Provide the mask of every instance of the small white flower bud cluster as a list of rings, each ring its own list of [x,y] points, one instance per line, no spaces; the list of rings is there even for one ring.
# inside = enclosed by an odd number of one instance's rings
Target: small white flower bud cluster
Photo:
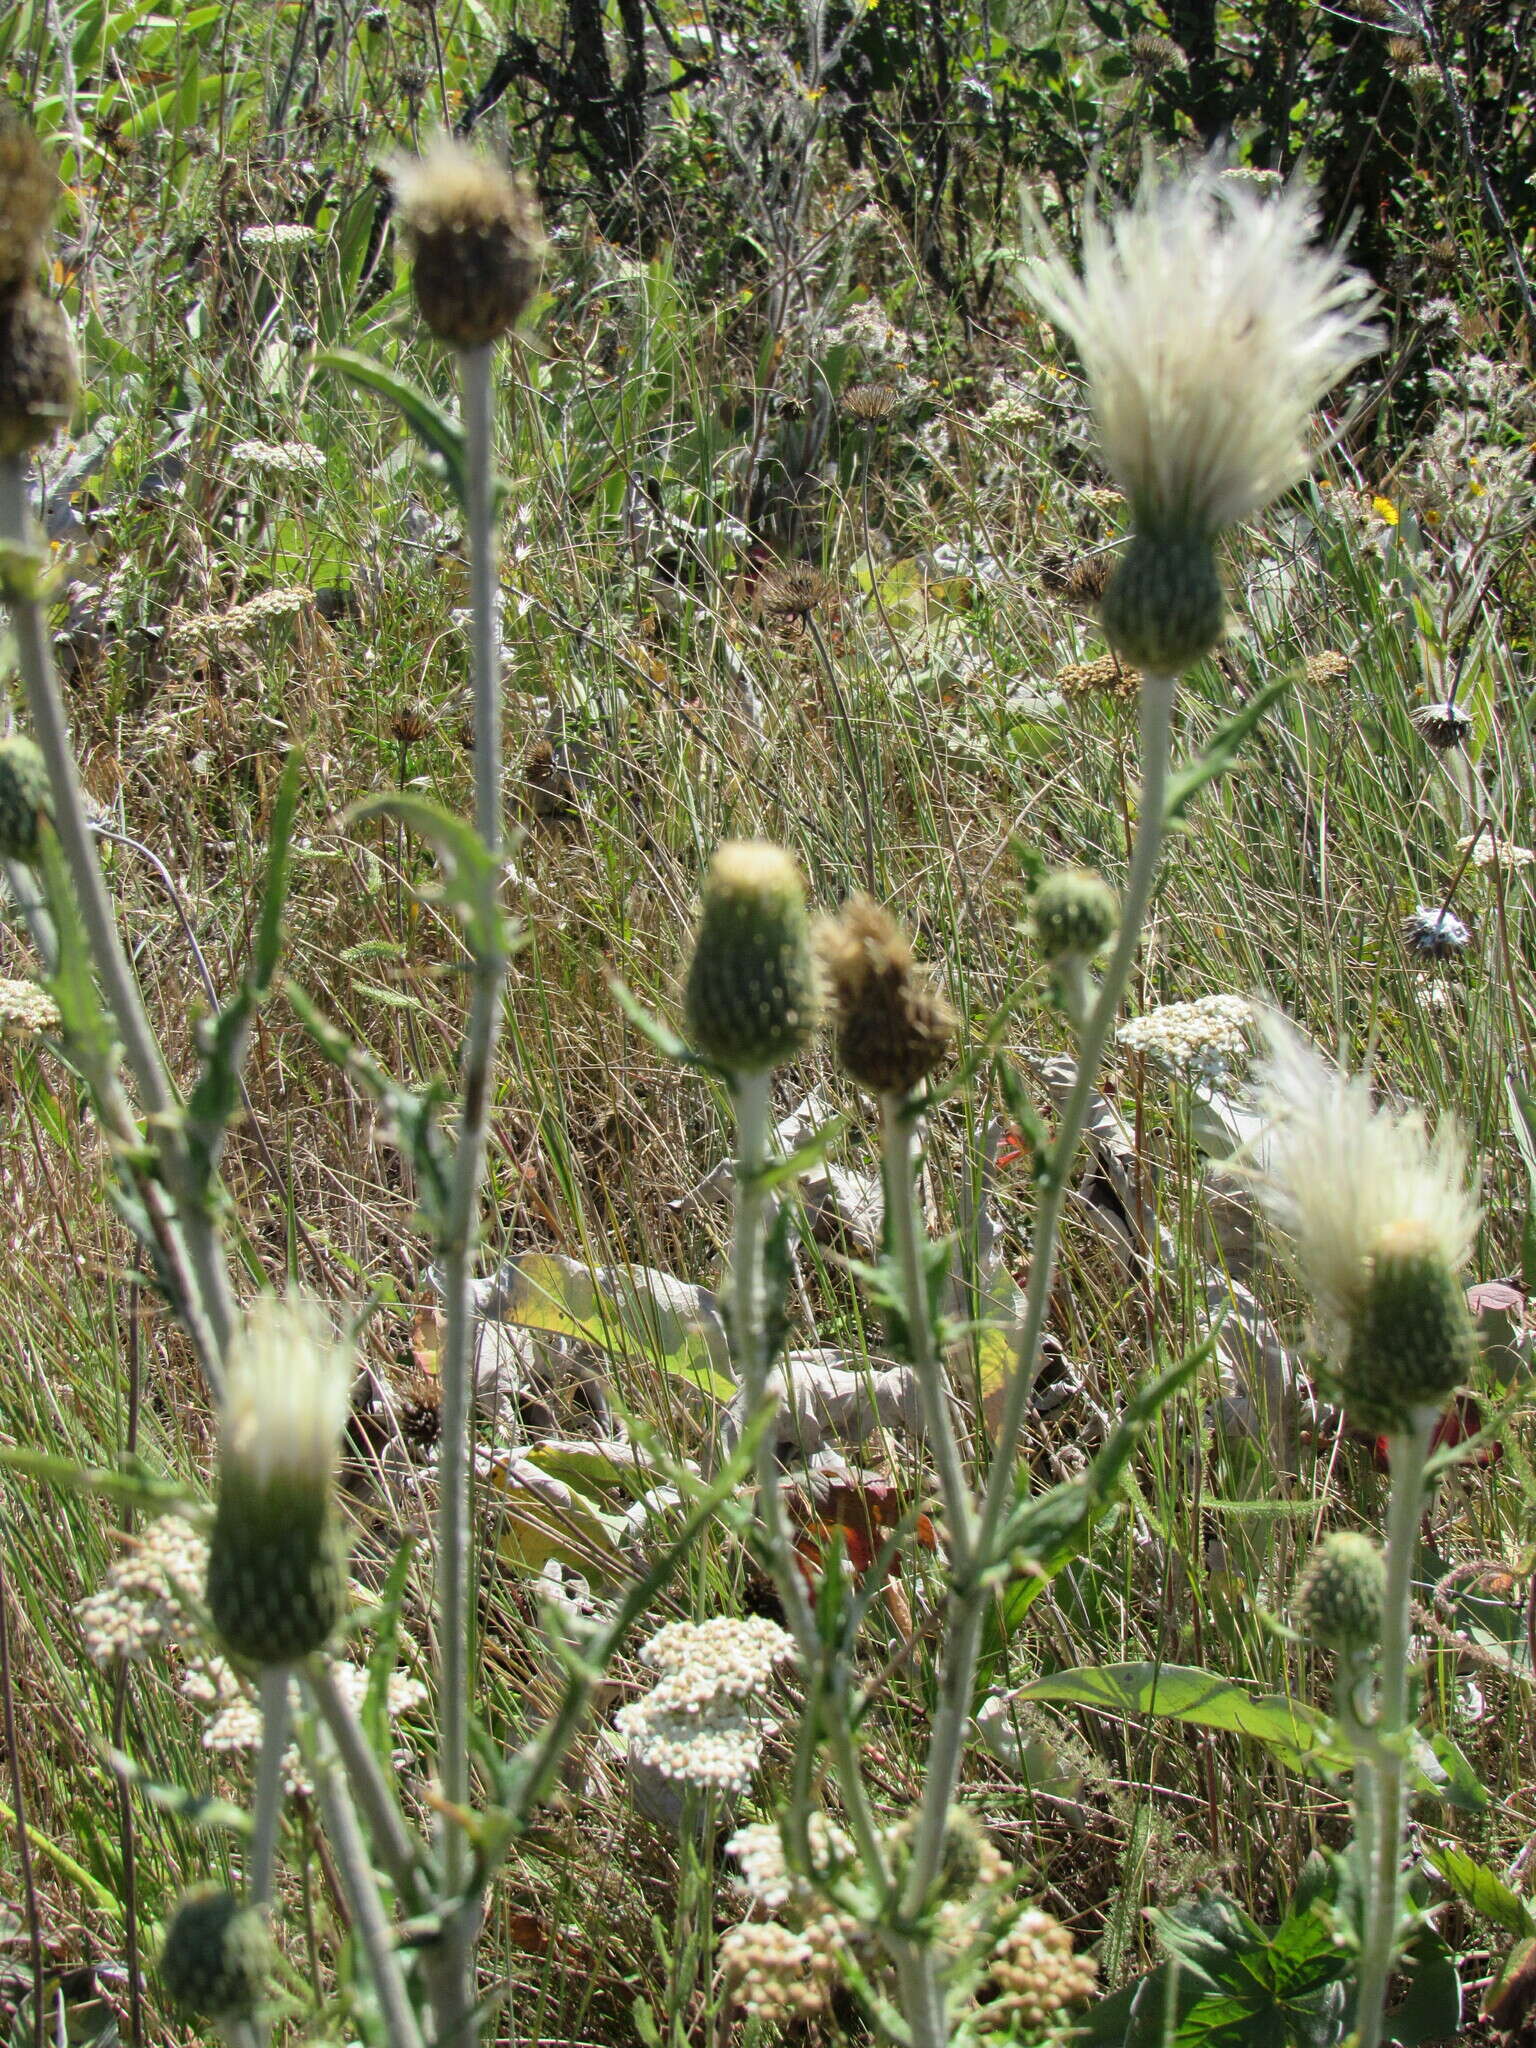
[[[18,1038],[30,1037],[58,1028],[61,1020],[57,1004],[37,983],[24,979],[0,978],[0,1035]]]
[[[1511,870],[1529,867],[1536,863],[1536,851],[1496,837],[1485,830],[1474,836],[1470,835],[1458,840],[1458,852],[1468,857],[1470,866],[1479,870],[1502,868]]]
[[[87,1652],[95,1664],[105,1668],[118,1659],[141,1663],[153,1652],[194,1642],[200,1633],[196,1611],[207,1570],[208,1546],[204,1538],[177,1515],[165,1515],[152,1523],[112,1565],[99,1589],[75,1608]]]
[[[293,223],[262,224],[250,225],[242,230],[240,236],[241,244],[247,248],[279,248],[312,246],[319,240],[317,230],[308,225]]]
[[[1248,1033],[1253,1020],[1252,1004],[1233,995],[1212,995],[1191,1001],[1160,1006],[1120,1026],[1116,1040],[1123,1049],[1151,1057],[1166,1068],[1191,1077],[1214,1079],[1222,1074],[1230,1062],[1248,1051]]]
[[[1097,1967],[1091,1959],[1075,1954],[1070,1931],[1048,1914],[1032,1907],[1019,1914],[996,1944],[989,1974],[1002,1995],[982,2008],[979,2015],[987,2024],[1008,2025],[1017,2033],[1037,2031],[1057,2023],[1071,2007],[1088,1999],[1096,1988]]]
[[[231,465],[266,473],[300,475],[321,473],[324,469],[326,459],[323,451],[313,444],[291,440],[277,444],[251,439],[237,442],[227,451]]]
[[[201,1734],[201,1747],[213,1754],[236,1755],[258,1752],[264,1727],[259,1705],[224,1658],[212,1655],[197,1660],[189,1669],[179,1688],[184,1698],[213,1709]],[[427,1697],[427,1687],[402,1670],[392,1671],[387,1686],[386,1711],[391,1723],[418,1707]],[[352,1662],[336,1662],[332,1668],[338,1691],[354,1711],[360,1711],[367,1693],[369,1676],[365,1668]],[[311,1796],[314,1788],[305,1771],[298,1746],[290,1744],[283,1758],[285,1786],[293,1796]],[[295,1712],[302,1706],[297,1681],[290,1681],[290,1706]],[[395,1749],[392,1759],[398,1769],[409,1760],[409,1750]]]
[[[799,1911],[813,1911],[818,1899],[809,1879],[789,1869],[781,1826],[776,1822],[757,1822],[738,1829],[726,1843],[727,1853],[738,1863],[743,1884],[758,1905],[775,1914],[793,1905]],[[843,1829],[819,1812],[809,1817],[807,1832],[812,1870],[819,1876],[829,1875],[852,1859],[854,1845]]]
[[[835,1951],[808,1931],[801,1932],[771,1920],[744,1923],[727,1931],[719,1943],[720,1966],[733,1997],[753,2018],[772,2024],[815,2014],[824,2005],[837,1969]]]
[[[167,629],[172,645],[200,649],[241,641],[247,634],[269,620],[294,616],[313,602],[313,593],[303,585],[272,588],[224,611],[195,614],[179,610],[172,612]]]
[[[722,1617],[703,1623],[674,1622],[660,1629],[641,1652],[645,1661],[664,1674],[655,1688],[619,1711],[614,1726],[629,1741],[634,1757],[670,1778],[722,1791],[744,1790],[760,1760],[763,1739],[775,1726],[758,1705],[776,1666],[794,1656],[793,1640],[774,1624],[761,1619],[738,1620]]]

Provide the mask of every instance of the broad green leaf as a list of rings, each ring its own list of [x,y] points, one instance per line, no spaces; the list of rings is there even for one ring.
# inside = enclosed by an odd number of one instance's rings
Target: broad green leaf
[[[498,1274],[495,1314],[506,1323],[586,1339],[619,1356],[640,1354],[725,1402],[735,1394],[724,1324],[713,1296],[707,1290],[651,1268],[592,1267],[555,1254],[529,1253],[507,1263]]]
[[[1142,1662],[1100,1667],[1084,1667],[1046,1676],[1020,1688],[1016,1697],[1081,1706],[1119,1717],[1154,1716],[1256,1739],[1291,1768],[1333,1771],[1347,1768],[1349,1760],[1326,1717],[1299,1702],[1272,1695],[1257,1695],[1232,1682],[1198,1668]]]
[[[593,1439],[545,1439],[527,1445],[523,1454],[528,1462],[557,1480],[599,1499],[616,1494],[637,1497],[648,1492],[661,1481],[651,1459],[638,1446],[623,1440],[609,1442]]]
[[[1495,1872],[1452,1844],[1425,1847],[1424,1860],[1435,1869],[1458,1896],[1475,1911],[1517,1939],[1536,1935],[1536,1917],[1527,1901],[1511,1889]]]

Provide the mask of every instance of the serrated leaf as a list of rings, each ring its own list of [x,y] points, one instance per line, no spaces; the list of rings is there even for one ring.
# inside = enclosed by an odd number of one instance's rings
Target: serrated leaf
[[[1512,1890],[1495,1872],[1452,1844],[1424,1847],[1424,1859],[1468,1906],[1516,1938],[1536,1936],[1536,1917],[1527,1901]]]

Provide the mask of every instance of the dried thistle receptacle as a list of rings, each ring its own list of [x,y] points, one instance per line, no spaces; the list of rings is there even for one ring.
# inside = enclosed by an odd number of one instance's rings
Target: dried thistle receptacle
[[[12,293],[32,280],[42,260],[46,235],[61,193],[57,175],[30,126],[10,108],[0,106],[0,293]]]
[[[916,967],[910,943],[886,911],[866,896],[850,900],[839,919],[824,926],[819,936],[819,949],[837,1011],[836,1041],[839,1060],[852,1079],[875,1094],[907,1095],[948,1057],[956,1022],[948,1004]]]
[[[428,327],[442,340],[463,351],[486,346],[513,327],[534,296],[546,245],[538,205],[530,186],[487,158],[445,139],[419,159],[396,159],[390,167],[400,217],[414,260],[413,284],[418,307]]]
[[[0,459],[14,460],[52,437],[67,423],[78,387],[77,360],[67,321],[59,305],[28,286],[0,298]]]

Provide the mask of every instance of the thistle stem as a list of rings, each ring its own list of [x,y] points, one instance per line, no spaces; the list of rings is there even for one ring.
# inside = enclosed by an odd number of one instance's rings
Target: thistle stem
[[[1432,1407],[1415,1410],[1411,1427],[1387,1438],[1391,1473],[1386,1558],[1386,1586],[1377,1716],[1374,1727],[1374,1835],[1363,1842],[1366,1881],[1365,1921],[1356,2010],[1356,2048],[1378,2048],[1383,2038],[1384,2010],[1391,1971],[1396,1958],[1402,1905],[1402,1869],[1410,1678],[1411,1594],[1424,1494],[1424,1473],[1438,1411]]]
[[[326,1658],[319,1656],[310,1659],[304,1671],[306,1685],[333,1741],[372,1836],[374,1855],[389,1875],[400,1901],[411,1911],[426,1905],[417,1848],[398,1810],[386,1777],[366,1738],[353,1707],[337,1685],[334,1668]]]
[[[467,2034],[472,2000],[472,1955],[479,1918],[478,1903],[464,1898],[470,1875],[469,1843],[460,1817],[469,1804],[471,1785],[469,1730],[473,1624],[470,1489],[475,1332],[472,1272],[506,964],[505,949],[499,939],[478,951],[471,964],[471,1004],[462,1062],[461,1110],[448,1209],[440,1241],[445,1299],[437,1562],[440,1665],[438,1774],[445,1805],[439,1840],[445,1896],[463,1901],[444,1929],[436,1981],[439,1990],[438,2031],[443,2039]],[[477,830],[494,862],[501,851],[500,673],[499,597],[493,505],[492,348],[487,346],[460,353],[467,463],[466,525],[470,559]]]
[[[421,2033],[411,2004],[346,1780],[326,1745],[315,1768],[316,1789],[326,1833],[358,1942],[367,1960],[369,1977],[390,2048],[423,2048]],[[467,2024],[455,2047],[465,2048],[471,2037]],[[440,2048],[449,2048],[450,2037],[439,2035]]]
[[[7,598],[35,741],[44,759],[52,797],[54,825],[74,889],[90,952],[175,1204],[169,1251],[183,1299],[175,1302],[213,1393],[221,1391],[223,1362],[234,1330],[235,1312],[226,1262],[206,1196],[191,1170],[179,1124],[179,1104],[122,943],[90,831],[41,604],[12,587]],[[0,544],[27,550],[33,543],[24,464],[11,458],[0,460]]]
[[[1040,1348],[1055,1272],[1060,1224],[1070,1184],[1070,1175],[1102,1057],[1133,965],[1154,886],[1165,829],[1169,739],[1175,676],[1146,676],[1141,693],[1142,779],[1139,822],[1122,903],[1119,934],[1093,1005],[1079,1036],[1076,1076],[1050,1154],[1038,1213],[1022,1322],[990,1474],[967,1571],[957,1579],[950,1606],[947,1654],[924,1774],[925,1787],[902,1904],[909,1914],[919,1910],[940,1868],[945,1828],[960,1770],[993,1553],[1014,1497],[1016,1452],[1038,1369]],[[934,1971],[932,1949],[925,1951],[924,1968]]]
[[[901,1275],[909,1359],[917,1378],[927,1431],[934,1448],[952,1548],[952,1563],[961,1568],[968,1562],[973,1535],[973,1513],[955,1427],[954,1413],[943,1365],[934,1341],[919,1231],[914,1118],[903,1097],[887,1093],[880,1098],[890,1236]]]
[[[762,1185],[769,1132],[771,1073],[765,1070],[736,1076],[732,1090],[738,1127],[735,1173],[735,1220],[732,1262],[732,1347],[749,1417],[756,1417],[770,1399],[764,1264],[764,1196]],[[810,1683],[821,1662],[822,1650],[814,1617],[797,1562],[780,1484],[775,1430],[771,1422],[759,1438],[755,1458],[759,1513],[765,1530],[771,1573]],[[859,1771],[857,1747],[846,1715],[835,1708],[823,1715],[823,1728],[837,1766],[850,1826],[869,1874],[877,1884],[884,1882],[886,1866],[878,1830]]]
[[[289,1742],[291,1668],[284,1664],[263,1665],[259,1678],[259,1696],[262,1719],[262,1732],[253,1815],[253,1831],[248,1891],[252,1904],[269,1908],[273,1898],[278,1833],[284,1797],[283,1761]]]

